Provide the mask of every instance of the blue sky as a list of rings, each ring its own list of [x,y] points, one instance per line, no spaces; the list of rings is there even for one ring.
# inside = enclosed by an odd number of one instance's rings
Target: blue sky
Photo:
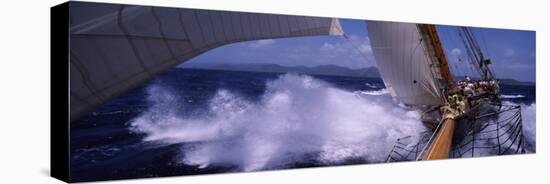
[[[522,81],[535,81],[535,72],[536,50],[535,31],[527,31],[503,29],[473,28],[472,29],[484,54],[492,60],[492,64],[490,66],[499,78],[510,78]],[[437,29],[443,45],[454,75],[472,75],[473,68],[467,64],[468,57],[455,26],[438,26]],[[463,62],[458,61],[459,57]]]
[[[369,41],[365,21],[340,19],[343,29],[350,38],[349,43],[341,36],[316,36],[262,40],[237,43],[224,46],[205,53],[179,66],[186,66],[203,63],[235,64],[248,63],[274,63],[287,66],[295,66],[299,65],[312,66],[332,64],[352,68],[362,68],[376,65]],[[522,81],[535,81],[535,32],[531,31],[508,30],[503,29],[472,28],[483,51],[494,62],[491,66],[499,78],[511,78]],[[473,69],[466,64],[468,58],[455,26],[438,26],[437,28],[448,59],[451,65],[451,69],[455,75],[472,75]]]

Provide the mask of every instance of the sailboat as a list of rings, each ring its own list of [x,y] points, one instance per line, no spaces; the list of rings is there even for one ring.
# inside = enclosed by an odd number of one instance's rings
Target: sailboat
[[[70,2],[69,20],[70,28],[70,82],[70,107],[69,118],[71,122],[92,111],[99,106],[172,68],[214,48],[233,43],[245,41],[278,38],[325,35],[346,36],[337,18],[329,18],[206,10],[109,4],[82,2]],[[462,37],[470,55],[482,77],[476,81],[460,81],[454,80],[436,29],[435,25],[389,22],[367,21],[367,29],[377,64],[386,88],[392,95],[408,106],[422,110],[426,126],[434,127],[422,137],[409,144],[402,143],[408,138],[399,139],[388,156],[388,161],[407,160],[427,160],[461,156],[466,154],[461,149],[471,145],[472,157],[476,148],[480,149],[477,142],[480,134],[496,126],[498,154],[502,154],[523,149],[521,139],[521,114],[516,114],[506,122],[500,122],[501,117],[510,111],[519,112],[519,107],[507,107],[498,101],[498,82],[489,67],[490,62],[481,52],[472,33],[464,27]],[[485,92],[472,95],[464,95],[463,86],[476,83],[486,86]],[[518,135],[506,140],[499,134]],[[479,89],[466,86],[471,90]],[[394,155],[406,155],[398,158]]]
[[[412,140],[411,136],[398,139],[389,154],[387,161],[422,160],[431,160],[457,157],[524,153],[523,142],[521,112],[521,107],[502,104],[499,98],[499,82],[490,67],[491,60],[484,55],[472,31],[466,27],[460,27],[458,33],[467,51],[471,63],[478,71],[480,78],[472,81],[468,76],[466,80],[454,80],[441,42],[435,25],[376,21],[367,21],[368,32],[376,62],[386,88],[391,94],[405,104],[423,111],[422,118],[424,123],[430,130]]]

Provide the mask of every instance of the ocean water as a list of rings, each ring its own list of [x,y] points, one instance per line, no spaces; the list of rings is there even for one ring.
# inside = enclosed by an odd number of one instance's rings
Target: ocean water
[[[397,138],[417,134],[426,130],[420,121],[420,112],[407,108],[391,97],[384,88],[381,79],[329,76],[314,76],[295,74],[282,74],[191,69],[174,69],[113,100],[71,124],[71,176],[74,181],[81,181],[222,173],[354,164],[377,163],[383,162]],[[528,152],[535,152],[535,86],[501,86],[501,98],[505,103],[522,105],[523,127]]]

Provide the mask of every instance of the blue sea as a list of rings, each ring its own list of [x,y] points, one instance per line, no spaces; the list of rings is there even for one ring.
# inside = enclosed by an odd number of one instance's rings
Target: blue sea
[[[354,164],[377,163],[383,162],[397,138],[417,134],[427,130],[420,121],[420,112],[405,106],[389,95],[380,79],[336,76],[321,76],[297,74],[285,74],[176,68],[125,94],[112,100],[90,113],[71,123],[70,147],[71,155],[71,177],[73,182],[84,181],[222,173]],[[523,128],[528,152],[535,152],[535,86],[523,85],[503,85],[501,87],[501,98],[504,103],[522,105]]]

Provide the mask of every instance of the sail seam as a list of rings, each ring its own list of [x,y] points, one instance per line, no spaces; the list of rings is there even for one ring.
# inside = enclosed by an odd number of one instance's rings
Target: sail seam
[[[124,5],[120,5],[118,13],[118,17],[117,22],[119,27],[124,34],[129,44],[132,49],[134,55],[138,61],[143,70],[149,75],[151,75],[152,74],[145,65],[143,60],[137,51],[137,49],[134,42],[133,41],[130,37],[128,37],[129,33],[124,26],[122,20],[122,13],[125,6]]]
[[[155,20],[156,20],[158,24],[158,28],[161,35],[161,38],[165,44],[165,45],[167,48],[167,49],[174,60],[177,60],[174,53],[167,40],[166,39],[165,34],[164,32],[162,23],[159,18],[156,12],[154,7],[151,7],[151,12]]]
[[[190,37],[188,33],[187,28],[185,25],[181,11],[182,10],[177,10],[178,14],[178,18],[179,22],[184,34],[187,41],[191,47],[192,50],[195,50],[196,49],[194,45],[190,39]]]

